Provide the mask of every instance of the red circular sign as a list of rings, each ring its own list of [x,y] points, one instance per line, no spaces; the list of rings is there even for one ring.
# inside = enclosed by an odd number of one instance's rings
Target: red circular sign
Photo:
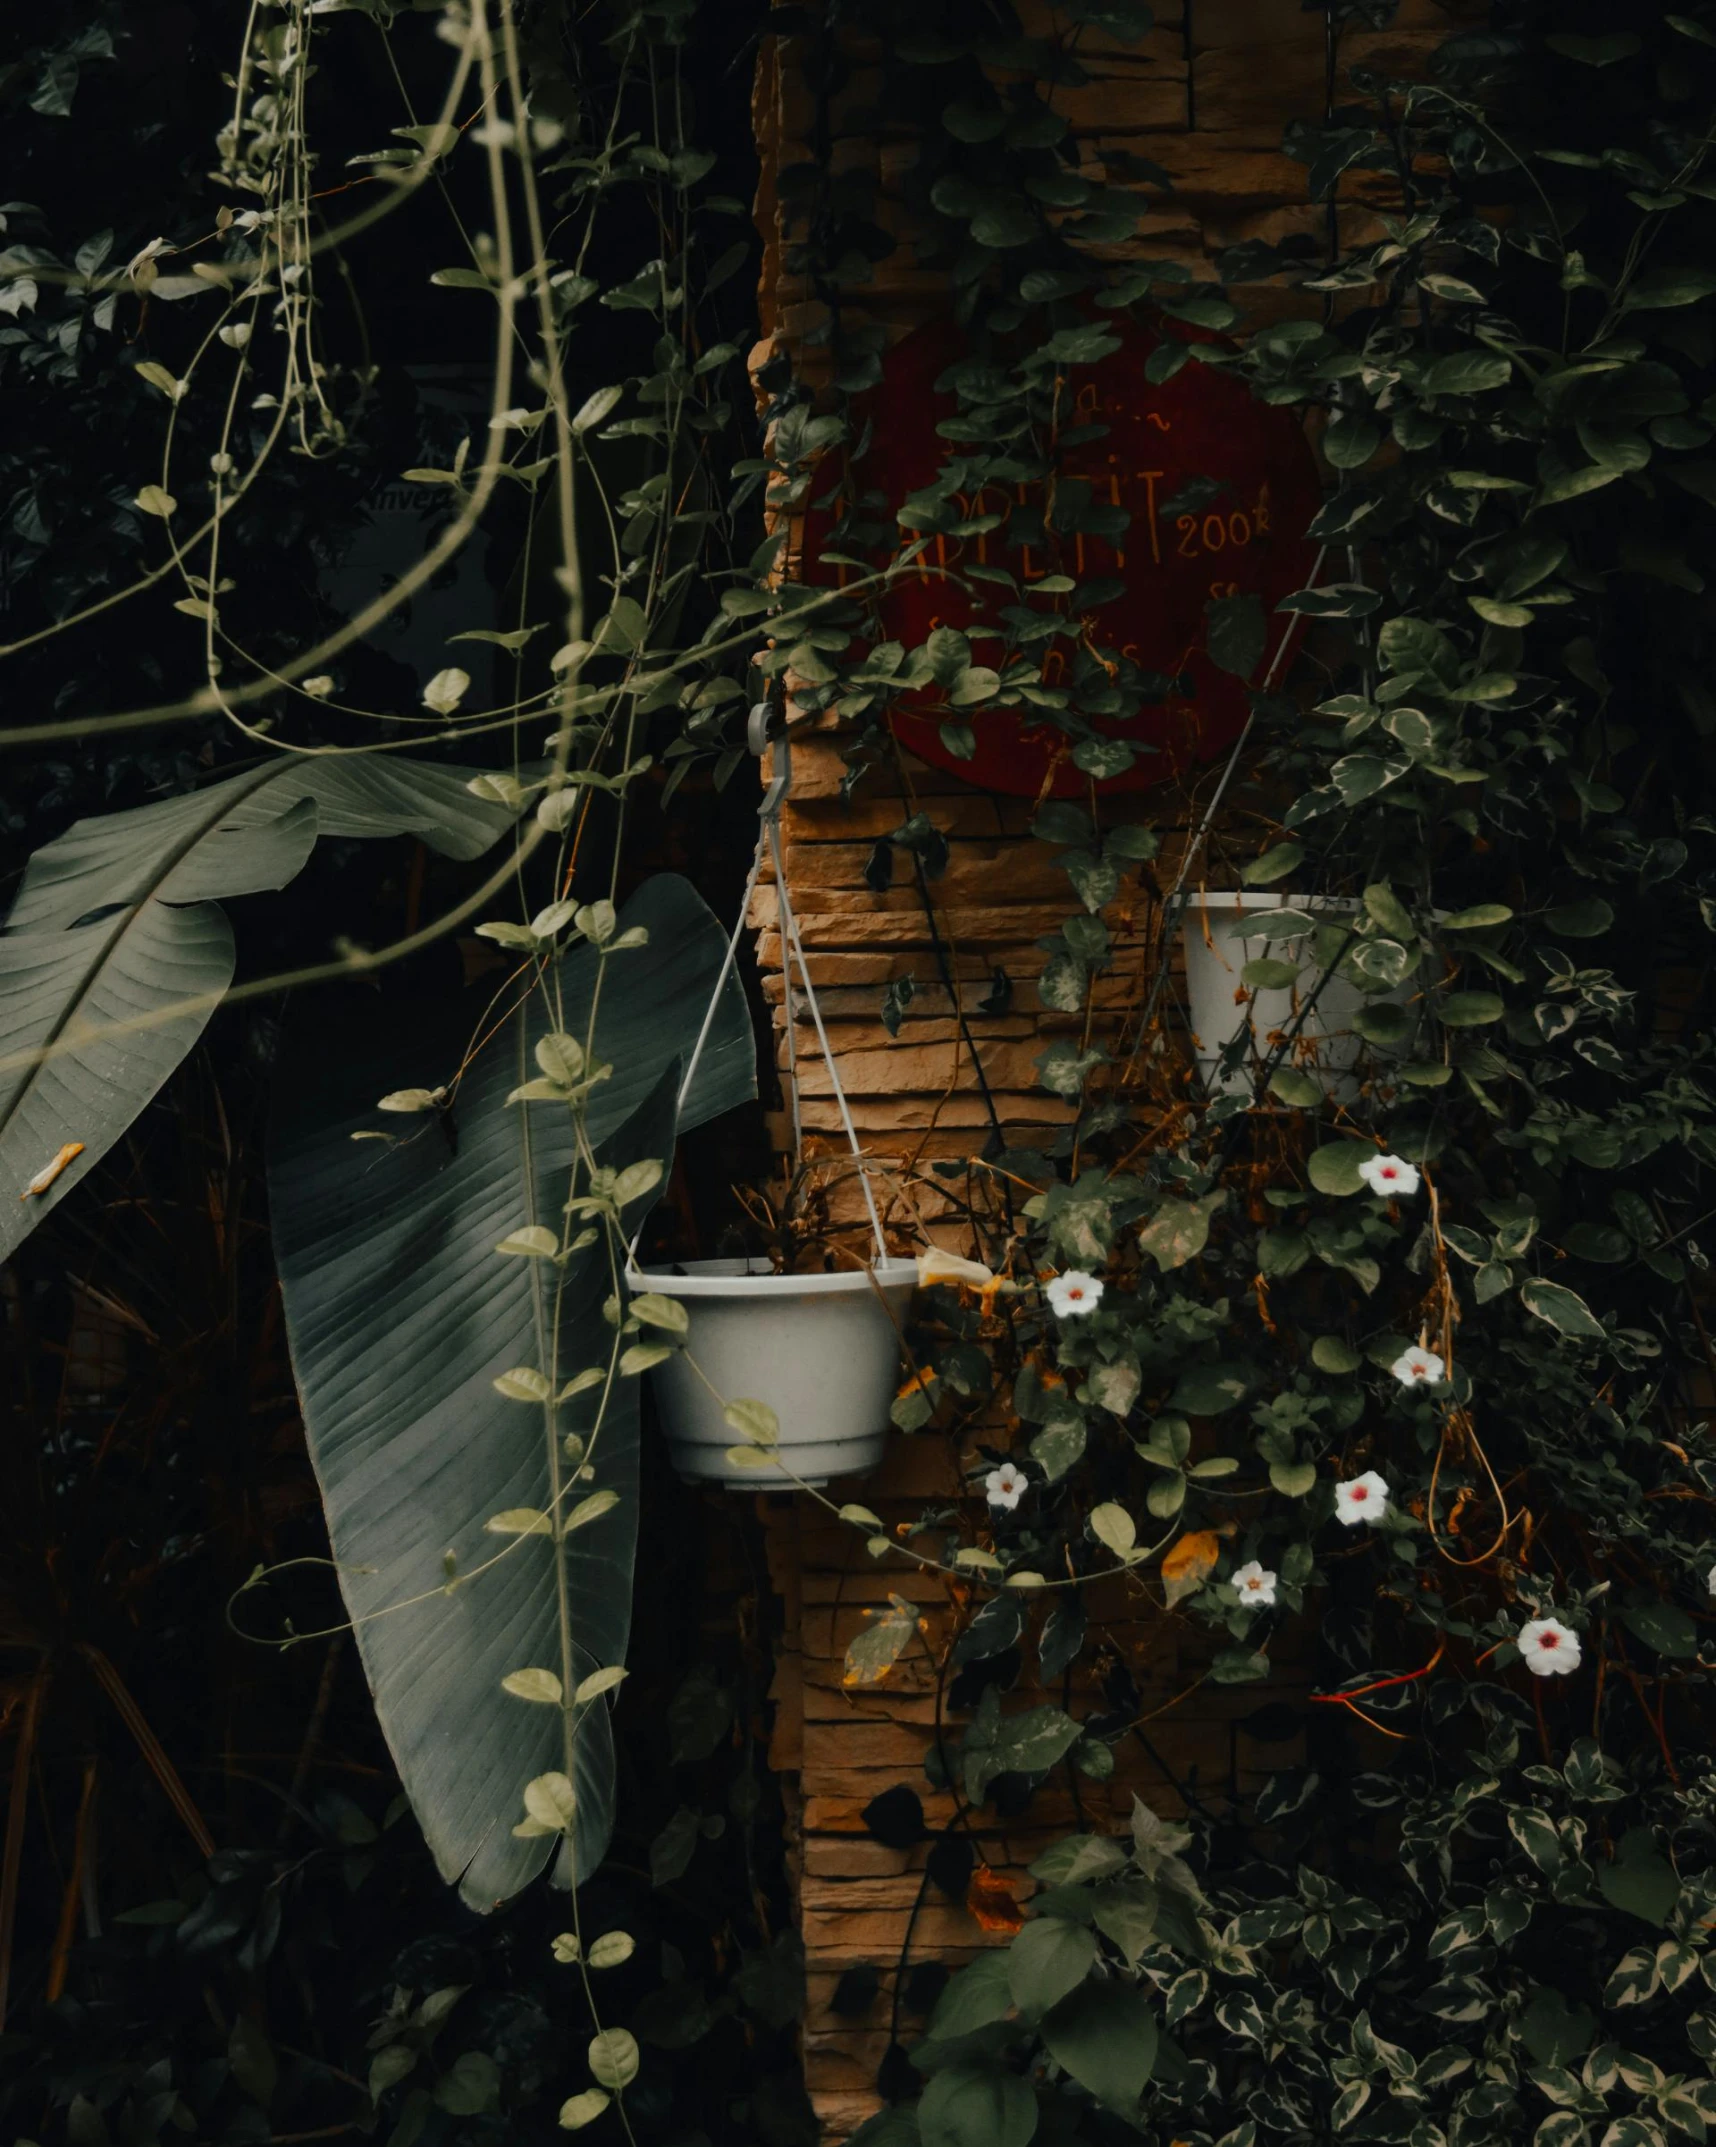
[[[1053,574],[1123,583],[1123,589],[1091,614],[1091,639],[1176,684],[1129,721],[1093,719],[1093,728],[1142,749],[1131,769],[1100,784],[1110,790],[1146,790],[1235,741],[1249,713],[1244,684],[1212,664],[1205,650],[1205,608],[1212,598],[1253,593],[1267,614],[1311,574],[1315,548],[1304,532],[1323,500],[1316,464],[1294,413],[1257,402],[1242,378],[1193,360],[1161,386],[1147,381],[1144,364],[1157,338],[1131,322],[1120,322],[1120,349],[1072,375],[1073,412],[1063,430],[1102,424],[1106,436],[1071,445],[1060,457],[1057,480],[1084,479],[1097,503],[1127,510],[1130,524],[1114,541],[1076,534],[1058,538],[1059,558],[1020,542],[1011,524],[1017,508],[1041,508],[1043,486],[1018,484],[1009,499],[992,487],[967,519],[1000,511],[1000,527],[959,540],[939,534],[881,601],[884,634],[915,648],[940,624],[976,633],[975,660],[986,662],[975,590],[990,617],[1008,593],[978,580],[966,587],[937,570],[1002,565],[1026,586]],[[857,473],[863,490],[880,489],[889,514],[935,478],[953,448],[935,429],[957,406],[935,382],[965,350],[952,324],[936,323],[910,334],[887,355],[871,404],[873,442]],[[1068,739],[1055,725],[1017,710],[977,714],[974,755],[963,759],[942,740],[938,717],[914,710],[915,694],[893,705],[889,720],[902,745],[922,759],[987,790],[1037,797],[1054,769],[1051,794],[1079,795],[1090,781],[1067,756]],[[1220,488],[1195,508],[1176,499],[1198,477]],[[1065,662],[1062,641],[1045,658],[1045,684]],[[1284,622],[1270,622],[1270,654]]]

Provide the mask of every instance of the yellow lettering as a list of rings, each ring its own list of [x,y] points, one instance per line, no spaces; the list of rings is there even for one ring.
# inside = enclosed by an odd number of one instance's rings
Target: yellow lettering
[[[1152,562],[1158,566],[1161,562],[1160,536],[1156,497],[1156,481],[1165,474],[1160,470],[1143,470],[1136,473],[1144,481],[1146,489],[1146,513],[1150,538]]]

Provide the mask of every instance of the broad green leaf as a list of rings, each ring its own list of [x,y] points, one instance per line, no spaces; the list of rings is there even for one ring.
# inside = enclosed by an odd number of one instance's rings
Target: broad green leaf
[[[643,1293],[630,1298],[629,1309],[632,1316],[646,1323],[677,1334],[688,1332],[689,1319],[684,1305],[680,1300],[653,1293]]]
[[[1171,1399],[1171,1407],[1198,1416],[1216,1415],[1237,1404],[1246,1394],[1249,1384],[1246,1374],[1237,1368],[1215,1364],[1187,1366],[1181,1374]]]
[[[1358,1192],[1365,1183],[1359,1173],[1359,1165],[1378,1151],[1367,1144],[1348,1140],[1339,1140],[1322,1146],[1313,1151],[1307,1161],[1307,1174],[1312,1185],[1321,1192],[1338,1197],[1347,1197]]]
[[[528,1668],[509,1673],[502,1681],[502,1689],[513,1697],[537,1703],[558,1706],[563,1700],[563,1689],[560,1678],[553,1672],[539,1668]]]
[[[1192,1201],[1169,1199],[1139,1232],[1139,1247],[1165,1271],[1180,1268],[1199,1255],[1207,1244],[1213,1217],[1228,1198],[1224,1188]]]
[[[576,435],[581,435],[603,422],[612,412],[623,398],[624,390],[622,386],[609,386],[596,391],[586,398],[571,420],[571,430]]]
[[[958,2065],[939,2070],[927,2083],[917,2111],[922,2147],[1028,2147],[1038,2125],[1038,2103],[1028,2083],[1012,2072],[992,2066]]]
[[[1099,1504],[1089,1515],[1089,1525],[1093,1534],[1118,1556],[1125,1558],[1132,1552],[1136,1539],[1136,1524],[1123,1506],[1111,1501]]]
[[[1520,1297],[1527,1310],[1568,1336],[1577,1339],[1599,1340],[1604,1338],[1605,1330],[1578,1294],[1562,1285],[1538,1278],[1529,1278],[1521,1285]]]
[[[1678,1606],[1667,1602],[1647,1600],[1627,1605],[1622,1612],[1622,1619],[1629,1630],[1660,1654],[1675,1659],[1690,1658],[1698,1652],[1698,1629],[1689,1614]]]
[[[523,1360],[560,1371],[609,1364],[618,1341],[601,1310],[612,1286],[607,1243],[600,1234],[563,1267],[496,1257],[494,1247],[561,1209],[575,1143],[571,1114],[530,1117],[504,1105],[547,1025],[537,999],[475,1058],[458,1087],[455,1140],[422,1138],[353,1150],[349,1134],[373,1122],[374,1099],[404,1072],[441,1080],[459,1064],[486,1003],[484,990],[422,1002],[366,993],[340,997],[341,1053],[326,1052],[327,1007],[307,1009],[279,1086],[285,1102],[271,1162],[272,1197],[289,1339],[342,1585],[383,1729],[439,1869],[484,1910],[521,1890],[551,1861],[562,1884],[600,1860],[612,1815],[608,1710],[586,1709],[573,1732],[557,1710],[518,1705],[499,1682],[522,1664],[550,1667],[568,1691],[625,1656],[637,1516],[637,1382],[597,1382],[555,1409],[523,1408],[495,1393],[492,1379]],[[603,981],[594,1055],[616,1070],[590,1097],[589,1132],[610,1167],[670,1153],[677,1063],[689,1052],[721,966],[726,936],[684,880],[649,881],[626,910],[652,937]],[[729,985],[680,1123],[693,1126],[751,1094],[755,1071],[749,1019],[736,987]],[[511,1835],[524,1782],[555,1769],[578,1783],[575,1853]],[[586,1033],[598,956],[584,945],[559,959],[564,1030]],[[560,1516],[566,1531],[498,1542],[483,1523],[504,1510]],[[582,1436],[592,1477],[570,1486],[560,1440]],[[555,1560],[563,1561],[572,1645],[561,1648]],[[502,1561],[446,1591],[445,1553],[461,1577],[504,1550]]]
[[[1087,1429],[1082,1414],[1070,1411],[1054,1418],[1030,1441],[1030,1452],[1050,1483],[1059,1481],[1083,1456],[1087,1441]]]
[[[1506,385],[1511,377],[1511,363],[1506,357],[1492,351],[1475,349],[1459,352],[1439,360],[1429,368],[1422,382],[1424,393],[1432,395],[1467,395],[1489,392]]]
[[[1415,934],[1412,916],[1390,886],[1382,881],[1366,887],[1363,893],[1364,908],[1370,917],[1384,932],[1397,939],[1408,940]]]
[[[1291,1108],[1304,1109],[1319,1106],[1325,1099],[1325,1088],[1318,1080],[1296,1068],[1280,1067],[1272,1075],[1268,1085],[1270,1094]]]
[[[1290,874],[1302,860],[1304,853],[1303,844],[1289,840],[1274,845],[1242,869],[1240,877],[1245,886],[1260,886],[1272,884]]]
[[[234,957],[230,928],[215,899],[282,887],[303,867],[318,832],[362,836],[410,832],[455,856],[474,857],[511,824],[512,813],[469,797],[459,774],[422,762],[367,758],[285,759],[201,791],[77,823],[30,858],[0,942],[0,1259],[10,1252],[107,1152],[195,1044],[231,978]],[[39,1198],[18,1195],[67,1142],[82,1142],[82,1151]]]
[[[1496,993],[1485,991],[1464,991],[1450,993],[1432,1002],[1438,1019],[1446,1028],[1485,1026],[1501,1019],[1505,1011],[1504,1002]]]
[[[1009,1987],[1014,2003],[1028,2018],[1041,2017],[1084,1981],[1099,1954],[1093,1933],[1084,1926],[1049,1914],[1028,1922],[1015,1938],[1010,1950]]]
[[[1570,2009],[1562,1993],[1552,1988],[1538,1988],[1521,2016],[1520,2032],[1527,2049],[1540,2064],[1562,2066],[1576,2062],[1591,2045],[1596,2018],[1585,2008]]]
[[[588,2044],[587,2058],[592,2075],[602,2087],[614,2091],[624,2088],[638,2075],[640,2061],[638,2045],[631,2033],[623,2028],[615,2027],[599,2031]]]
[[[1155,2066],[1159,2029],[1153,2010],[1138,1986],[1111,1980],[1088,1985],[1063,2001],[1043,2022],[1041,2032],[1050,2055],[1088,2092],[1119,2116],[1136,2121],[1140,2099]]]
[[[1641,48],[1641,39],[1633,32],[1616,32],[1600,36],[1581,35],[1568,32],[1551,32],[1544,40],[1550,49],[1581,64],[1597,68],[1606,67],[1638,53]],[[1705,288],[1716,288],[1716,284],[1706,284]]]
[[[755,1399],[735,1398],[724,1407],[723,1417],[728,1426],[760,1447],[775,1447],[779,1442],[780,1428],[776,1412],[768,1405]]]
[[[1614,921],[1613,911],[1608,903],[1600,898],[1591,898],[1553,907],[1545,913],[1545,922],[1552,933],[1561,938],[1597,938],[1610,929]]]
[[[1470,930],[1492,928],[1510,922],[1515,913],[1509,906],[1499,903],[1485,903],[1457,912],[1440,920],[1442,930]]]
[[[1552,1873],[1562,1864],[1562,1848],[1554,1823],[1546,1813],[1529,1806],[1521,1806],[1508,1811],[1507,1818],[1509,1831],[1541,1872]]]
[[[930,2038],[951,2041],[1005,2017],[1011,2007],[1010,1974],[1006,1948],[983,1954],[951,1979],[936,2002],[929,2025]]]
[[[1597,1861],[1596,1874],[1600,1891],[1613,1906],[1656,1926],[1665,1926],[1680,1894],[1680,1880],[1669,1863],[1656,1849],[1649,1829],[1634,1830],[1623,1836],[1612,1861]]]
[[[586,1705],[622,1684],[629,1674],[624,1667],[610,1666],[586,1676],[577,1687],[573,1698],[580,1705]]]

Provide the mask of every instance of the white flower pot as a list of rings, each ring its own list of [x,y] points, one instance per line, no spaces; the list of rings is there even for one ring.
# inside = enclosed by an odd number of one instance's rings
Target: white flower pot
[[[1272,1050],[1271,1038],[1289,1029],[1314,990],[1317,994],[1284,1063],[1314,1075],[1336,1101],[1351,1102],[1360,1090],[1354,1070],[1364,1045],[1350,1024],[1357,1011],[1385,1000],[1400,1003],[1409,995],[1404,988],[1385,994],[1366,994],[1337,973],[1316,989],[1324,973],[1309,955],[1308,940],[1266,939],[1254,924],[1255,913],[1294,908],[1335,921],[1357,909],[1354,899],[1326,897],[1301,900],[1269,891],[1213,892],[1194,896],[1185,915],[1183,933],[1190,1018],[1200,1070],[1212,1095],[1250,1095],[1257,1070]],[[1298,979],[1290,986],[1253,992],[1242,986],[1240,973],[1248,960],[1265,953],[1291,963],[1305,950]],[[1218,1065],[1222,1051],[1242,1030],[1250,1033],[1250,1070],[1223,1072]]]
[[[776,1274],[765,1259],[686,1262],[683,1269],[628,1271],[628,1288],[681,1300],[690,1319],[684,1348],[653,1369],[651,1378],[676,1473],[687,1482],[713,1482],[753,1490],[788,1486],[794,1478],[816,1485],[875,1469],[882,1457],[900,1363],[900,1331],[917,1275],[915,1260],[889,1260],[869,1270],[797,1275]],[[779,1466],[734,1468],[725,1456],[745,1439],[724,1421],[724,1404],[741,1398],[762,1401],[779,1419]]]

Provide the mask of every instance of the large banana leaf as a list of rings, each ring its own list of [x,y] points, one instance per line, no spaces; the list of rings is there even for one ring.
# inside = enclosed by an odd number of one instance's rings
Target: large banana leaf
[[[556,1440],[592,1429],[599,1388],[553,1411],[502,1396],[492,1382],[516,1366],[568,1375],[608,1363],[614,1334],[601,1309],[616,1287],[608,1247],[598,1242],[570,1270],[556,1311],[551,1265],[494,1250],[520,1226],[558,1223],[573,1155],[572,1115],[560,1104],[509,1105],[507,1094],[535,1074],[533,1044],[549,1025],[537,993],[463,1073],[449,1123],[377,1115],[376,1098],[391,1090],[445,1084],[484,1025],[485,994],[474,991],[406,1014],[384,1002],[306,1021],[296,1072],[289,1057],[269,1177],[290,1344],[342,1588],[382,1725],[439,1869],[483,1910],[521,1890],[558,1852],[556,1841],[513,1837],[525,1784],[548,1771],[573,1774],[579,1798],[573,1860],[557,1856],[556,1881],[587,1875],[603,1855],[611,1828],[612,1771],[603,1700],[580,1718],[568,1767],[569,1718],[560,1706],[511,1697],[500,1681],[521,1668],[551,1671],[568,1698],[585,1675],[625,1660],[638,1512],[637,1379],[617,1381],[593,1449],[595,1474],[575,1495],[614,1490],[619,1503],[576,1532],[496,1537],[484,1523],[507,1510],[548,1511],[555,1495]],[[595,1056],[615,1069],[592,1093],[588,1130],[611,1164],[671,1156],[674,1089],[712,996],[724,953],[722,931],[688,882],[664,875],[639,890],[619,922],[648,928],[648,945],[611,957],[602,983]],[[730,979],[678,1124],[693,1127],[755,1093],[754,1045],[744,997]],[[581,1038],[588,1022],[596,963],[587,948],[558,965],[565,1029]],[[395,1139],[354,1143],[351,1135],[391,1127]],[[462,1583],[446,1593],[448,1555]]]
[[[31,858],[0,942],[0,1259],[5,1257],[118,1139],[191,1049],[231,980],[234,958],[230,928],[214,899],[284,886],[301,870],[319,832],[362,836],[411,832],[455,858],[476,856],[511,824],[511,810],[471,795],[458,771],[399,758],[286,758],[188,795],[78,823]],[[82,1150],[40,1196],[25,1188],[71,1143]]]

